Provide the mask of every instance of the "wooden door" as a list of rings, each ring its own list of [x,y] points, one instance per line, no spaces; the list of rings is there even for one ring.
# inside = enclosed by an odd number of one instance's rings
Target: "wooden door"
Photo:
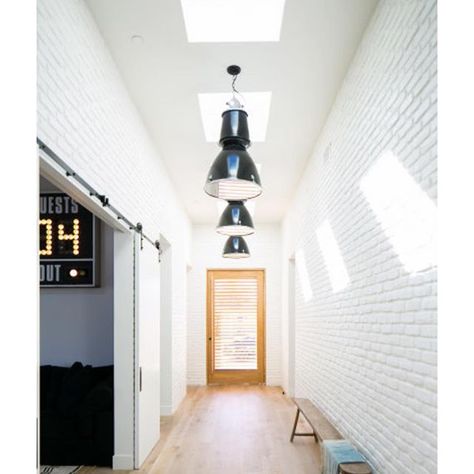
[[[208,270],[207,277],[207,377],[208,383],[265,383],[265,279],[264,270]]]

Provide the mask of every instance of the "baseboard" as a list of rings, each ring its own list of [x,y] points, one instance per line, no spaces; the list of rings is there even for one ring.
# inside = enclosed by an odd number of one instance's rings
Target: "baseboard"
[[[173,413],[173,407],[170,405],[161,405],[160,410],[160,415],[163,416],[171,416]]]
[[[133,456],[131,455],[114,455],[113,457],[113,461],[112,466],[113,470],[130,470],[134,469],[133,460]]]

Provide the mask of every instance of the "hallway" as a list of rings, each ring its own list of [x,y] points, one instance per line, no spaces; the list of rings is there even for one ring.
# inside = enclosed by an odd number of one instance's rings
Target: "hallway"
[[[437,469],[437,282],[438,147],[437,44],[437,0],[392,1],[366,0],[247,0],[238,3],[220,0],[39,0],[38,5],[37,157],[39,164],[37,232],[39,286],[38,465],[43,474],[102,474],[138,472],[144,474],[299,474],[320,472],[320,455],[329,474],[339,474],[341,464],[367,464],[354,468],[375,474],[434,474]],[[322,452],[311,437],[289,441],[296,408],[285,392],[314,403],[303,411],[320,436]],[[319,429],[324,420],[332,427],[323,437]]]
[[[174,416],[162,418],[162,433],[160,441],[139,471],[114,471],[104,468],[83,471],[89,474],[105,474],[115,472],[123,474],[131,472],[142,474],[286,474],[302,474],[319,472],[319,449],[312,438],[299,437],[291,444],[289,438],[295,413],[295,406],[287,396],[283,395],[280,388],[261,385],[236,385],[232,386],[202,386],[189,388],[187,396]],[[304,431],[309,429],[302,420],[299,430]]]

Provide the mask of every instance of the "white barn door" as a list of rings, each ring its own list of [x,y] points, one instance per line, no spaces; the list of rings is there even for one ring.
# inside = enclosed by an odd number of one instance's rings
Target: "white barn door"
[[[136,268],[135,279],[136,362],[135,369],[136,390],[135,443],[135,468],[140,468],[146,458],[159,439],[160,435],[160,272],[158,256],[158,250],[146,240],[141,241],[138,234],[135,241]]]

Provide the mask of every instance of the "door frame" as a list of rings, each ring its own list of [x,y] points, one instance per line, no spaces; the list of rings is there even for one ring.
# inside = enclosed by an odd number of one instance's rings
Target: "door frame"
[[[75,180],[71,180],[61,167],[48,156],[44,150],[38,149],[39,167],[39,175],[64,192],[95,215],[99,219],[112,228],[114,232],[113,257],[113,274],[114,322],[113,326],[114,336],[114,389],[113,393],[114,403],[114,447],[112,459],[112,470],[129,470],[134,468],[134,389],[133,382],[135,375],[134,365],[133,300],[133,244],[134,234],[122,220],[117,219],[116,215],[94,198],[85,187]]]
[[[173,247],[170,241],[162,234],[160,234],[161,259],[160,268],[160,412],[161,416],[169,416],[173,414],[174,410],[172,391],[172,307],[173,302],[172,285],[172,276],[173,272],[172,263],[172,257]]]
[[[295,343],[296,307],[296,267],[295,258],[294,254],[288,260],[288,269],[287,278],[288,282],[287,305],[287,367],[287,392],[290,397],[295,397],[296,362],[295,357]]]
[[[206,354],[207,358],[206,365],[206,380],[207,384],[234,384],[245,383],[266,384],[266,273],[264,268],[213,268],[206,271]],[[212,339],[212,284],[212,276],[213,272],[227,272],[231,273],[238,272],[242,273],[251,272],[261,272],[262,285],[258,293],[258,298],[261,298],[261,318],[257,315],[257,368],[260,361],[260,369],[257,369],[257,374],[253,373],[246,374],[241,370],[236,371],[230,370],[225,373],[216,374],[213,372],[212,361],[213,340]],[[242,379],[238,382],[234,381],[237,374]],[[258,351],[259,345],[262,351]],[[255,380],[256,376],[258,380]]]

